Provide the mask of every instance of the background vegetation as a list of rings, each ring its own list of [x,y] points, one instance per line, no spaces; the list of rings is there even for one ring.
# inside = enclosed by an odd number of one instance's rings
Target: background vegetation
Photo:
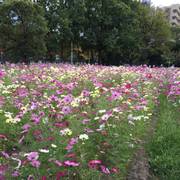
[[[150,144],[148,144],[148,150],[150,158],[150,164],[154,174],[160,179],[167,180],[177,180],[179,179],[180,171],[179,169],[180,165],[179,150],[180,146],[180,138],[179,120],[180,114],[178,110],[179,106],[175,103],[168,101],[166,96],[162,95],[161,97],[160,95],[160,112],[158,118],[158,122],[154,137],[151,140]]]
[[[163,13],[159,10],[132,0],[65,0],[38,0],[35,4],[28,0],[5,0],[0,6],[0,48],[6,60],[17,61],[43,60],[50,61],[65,61],[97,63],[107,65],[133,64],[137,65],[141,64],[160,65],[173,65],[171,64],[179,65],[179,43],[180,27],[171,28]]]

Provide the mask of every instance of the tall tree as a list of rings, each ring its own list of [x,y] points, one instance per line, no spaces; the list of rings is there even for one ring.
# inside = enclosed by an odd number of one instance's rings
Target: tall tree
[[[72,36],[71,27],[70,29],[71,23],[69,16],[68,6],[69,7],[68,1],[62,0],[39,0],[38,3],[41,7],[42,6],[45,12],[45,17],[48,23],[48,32],[46,38],[46,43],[48,51],[48,54],[51,58],[52,59],[54,54],[60,54],[64,59],[64,49],[66,49],[66,45],[69,43]]]
[[[32,58],[38,58],[45,55],[46,51],[46,47],[44,41],[45,36],[47,32],[47,28],[46,21],[43,16],[44,16],[42,8],[36,4],[32,3],[31,1],[15,0],[10,0],[2,3],[0,7],[0,40],[4,50],[7,57],[11,59],[20,60],[27,62]]]
[[[142,41],[141,48],[141,52],[142,56],[141,58],[142,62],[139,63],[141,63],[146,62],[152,64],[160,65],[165,60],[164,57],[167,57],[170,52],[170,48],[169,43],[172,37],[170,26],[164,15],[162,11],[152,8],[154,7],[144,6],[139,6],[139,8],[137,12],[138,14],[138,18],[140,29],[140,37]]]
[[[131,53],[135,48],[137,42],[136,21],[135,23],[134,13],[131,7],[131,5],[136,3],[131,1],[127,2],[123,2],[122,0],[86,0],[86,6],[87,10],[86,15],[86,21],[84,25],[85,33],[83,46],[90,49],[92,58],[93,58],[94,54],[97,54],[99,63],[108,64],[119,64],[122,57],[126,57],[126,59],[130,58]],[[117,59],[116,57],[120,57]]]

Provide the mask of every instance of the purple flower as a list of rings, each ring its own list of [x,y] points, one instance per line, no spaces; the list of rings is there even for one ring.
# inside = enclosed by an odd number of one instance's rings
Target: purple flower
[[[119,92],[115,91],[113,91],[111,96],[111,100],[117,100],[120,96],[121,94]]]
[[[35,176],[29,175],[27,179],[28,180],[35,180],[34,177]]]
[[[1,152],[2,156],[6,157],[4,158],[9,158],[8,152],[7,154],[5,151],[3,151]]]
[[[37,108],[37,104],[33,102],[32,103],[30,109],[33,110],[35,110]]]
[[[85,128],[84,131],[87,133],[93,133],[95,131],[89,128]]]
[[[29,92],[28,93],[28,89],[24,88],[18,88],[17,91],[19,97],[24,97],[28,96]]]
[[[90,92],[88,90],[84,90],[83,89],[82,94],[84,97],[89,97],[90,96]]]
[[[90,121],[90,119],[84,119],[83,121],[82,119],[82,124],[88,124]]]
[[[41,119],[42,118],[35,114],[32,114],[31,118],[34,123],[35,124],[39,124]]]
[[[23,135],[18,142],[20,144],[21,144],[25,137],[24,135]]]
[[[18,177],[20,174],[17,170],[13,172],[12,175],[14,177]]]
[[[26,125],[23,125],[22,129],[25,130],[22,132],[28,132],[31,127],[32,126],[28,124],[24,124]]]
[[[69,106],[65,106],[62,108],[62,112],[66,115],[70,113],[71,112],[71,108]]]
[[[71,94],[70,94],[66,96],[65,96],[63,100],[65,104],[66,103],[67,104],[72,102],[73,99]]]
[[[73,147],[73,145],[77,144],[78,142],[78,138],[71,138],[67,146],[66,145],[66,150],[70,151]]]
[[[63,163],[58,160],[55,160],[54,163],[58,166],[60,167],[63,166]]]
[[[77,167],[81,164],[74,161],[66,160],[68,161],[64,161],[64,165],[68,166]]]
[[[110,170],[106,167],[103,165],[100,166],[102,172],[106,174],[110,174]]]
[[[100,160],[92,160],[88,162],[88,164],[89,168],[96,169],[100,166],[98,165],[101,165],[102,161]]]
[[[39,168],[40,164],[40,161],[36,160],[33,160],[30,164],[34,167]]]
[[[33,161],[38,159],[39,157],[39,156],[38,152],[31,152],[27,154],[27,158],[29,161]]]
[[[3,78],[5,74],[4,72],[0,70],[0,78]]]

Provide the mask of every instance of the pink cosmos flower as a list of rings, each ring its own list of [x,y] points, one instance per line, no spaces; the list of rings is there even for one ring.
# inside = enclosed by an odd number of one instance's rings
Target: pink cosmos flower
[[[69,141],[67,146],[66,147],[67,152],[68,151],[72,150],[73,146],[78,143],[78,138],[71,138],[70,141]]]
[[[22,143],[25,137],[24,135],[23,135],[18,142],[20,145]]]
[[[31,152],[27,154],[27,158],[29,161],[33,161],[38,159],[39,157],[39,156],[38,152]]]
[[[42,138],[42,131],[37,129],[38,130],[34,130],[33,132],[33,136],[34,136],[36,140],[41,140]]]
[[[27,179],[28,180],[35,180],[34,176],[30,175],[29,175]]]
[[[67,104],[72,102],[73,98],[71,94],[70,94],[66,96],[65,96],[63,100],[65,104],[66,103]]]
[[[3,157],[8,158],[9,158],[8,152],[7,154],[5,151],[2,151],[1,153]]]
[[[74,161],[66,160],[68,161],[64,161],[64,165],[67,166],[77,167],[81,164]]]
[[[20,97],[24,97],[28,96],[29,92],[28,93],[28,89],[24,88],[19,88],[15,91],[17,91],[17,95]]]
[[[7,138],[4,134],[0,134],[0,139],[8,140],[7,139]]]
[[[58,90],[55,92],[59,95],[63,93],[62,91]]]
[[[6,180],[4,175],[0,173],[0,180]]]
[[[111,167],[111,172],[117,174],[119,172],[118,168],[114,167],[112,169]]]
[[[66,115],[70,113],[71,112],[71,108],[69,106],[65,106],[62,108],[62,112]]]
[[[36,160],[34,160],[29,163],[34,167],[39,168],[40,164],[40,161]]]
[[[41,117],[35,114],[32,114],[31,118],[34,124],[39,124],[41,119]]]
[[[5,98],[2,96],[0,96],[0,107],[2,107],[5,103]]]
[[[35,110],[37,108],[37,104],[33,102],[32,101],[30,108],[31,110]]]
[[[112,94],[110,98],[112,100],[117,100],[120,96],[121,94],[120,93],[116,91],[112,91]]]
[[[90,119],[84,119],[83,121],[82,119],[82,124],[88,124],[90,121]]]
[[[95,169],[99,168],[97,167],[102,164],[102,161],[100,160],[92,160],[88,162],[89,169],[90,168]]]
[[[89,128],[85,128],[85,130],[84,128],[85,133],[89,133],[87,134],[92,133],[95,131]]]
[[[42,175],[41,180],[47,180],[47,177],[45,176],[43,176]]]
[[[83,89],[82,94],[84,97],[89,97],[90,96],[90,92],[88,90],[84,90]]]
[[[56,180],[60,180],[62,176],[63,177],[66,176],[67,172],[65,171],[60,171],[62,172],[57,172],[56,175]]]
[[[12,175],[13,177],[17,177],[20,176],[19,170],[18,172],[17,170],[13,172]]]
[[[105,174],[110,174],[110,170],[105,166],[104,165],[100,165],[101,171]]]
[[[25,130],[22,132],[28,132],[31,127],[32,126],[28,124],[24,124],[26,125],[23,125],[22,129]]]
[[[54,163],[58,166],[60,167],[63,166],[63,163],[58,160],[55,160]]]
[[[70,153],[66,155],[65,156],[65,157],[70,158],[75,158],[76,156],[76,154],[74,153]]]
[[[4,177],[3,175],[4,175],[8,168],[8,166],[6,165],[1,165],[0,163],[0,178],[1,176]]]
[[[130,89],[131,88],[131,84],[127,84],[126,83],[125,88]]]
[[[65,122],[58,122],[53,125],[57,127],[59,128],[69,127],[67,126],[69,126],[69,122],[67,121],[63,121]]]
[[[4,72],[0,70],[0,78],[3,78],[5,76],[5,72]]]

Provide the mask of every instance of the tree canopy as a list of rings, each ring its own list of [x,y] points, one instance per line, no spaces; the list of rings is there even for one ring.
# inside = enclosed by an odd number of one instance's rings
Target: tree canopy
[[[46,21],[44,17],[43,10],[40,6],[29,1],[27,1],[19,0],[21,1],[13,0],[11,1],[5,1],[0,7],[0,40],[2,48],[4,49],[7,57],[18,61],[21,60],[27,62],[29,58],[38,58],[44,55],[46,51],[46,47],[44,41],[47,29]]]
[[[30,1],[14,0],[6,0],[0,7],[0,35],[4,35],[0,40],[1,43],[6,50],[6,54],[10,57],[22,58],[31,57],[38,57],[45,55],[46,59],[53,60],[57,53],[63,59],[69,59],[70,55],[70,51],[76,53],[79,59],[82,58],[85,62],[89,62],[109,65],[110,64],[118,65],[121,64],[142,64],[146,63],[159,65],[162,63],[167,63],[167,59],[172,55],[171,50],[172,46],[170,42],[172,38],[171,28],[164,15],[161,11],[152,7],[144,5],[137,1],[129,0],[38,0],[35,4]],[[47,48],[47,53],[45,53]]]

